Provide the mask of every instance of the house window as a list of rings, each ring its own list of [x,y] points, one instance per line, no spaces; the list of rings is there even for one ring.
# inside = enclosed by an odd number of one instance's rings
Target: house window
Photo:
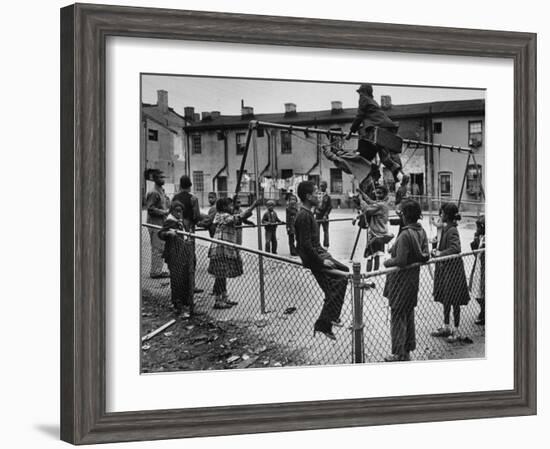
[[[483,136],[482,121],[469,121],[469,126],[468,145],[476,148],[481,146],[483,141]]]
[[[148,140],[151,141],[158,141],[158,130],[152,129],[148,129]]]
[[[282,169],[281,172],[281,178],[283,179],[287,179],[292,178],[293,174],[293,170],[291,169]]]
[[[246,138],[246,133],[242,132],[238,132],[237,134],[236,132],[236,155],[240,155],[244,154],[245,150]]]
[[[452,176],[451,172],[439,172],[439,179],[440,195],[443,196],[451,196],[452,194],[452,187],[451,176]]]
[[[442,122],[433,122],[433,134],[441,134],[442,132]]]
[[[343,193],[342,169],[332,168],[330,170],[330,189],[331,193],[339,194]]]
[[[482,186],[482,166],[478,164],[469,164],[467,171],[467,184],[466,186],[468,194],[477,196],[481,194]]]
[[[292,142],[291,133],[288,131],[281,131],[281,152],[284,153],[291,153],[292,151]]]
[[[198,154],[202,153],[201,139],[201,135],[199,134],[193,134],[191,137],[192,149],[192,153],[194,154]]]
[[[193,181],[194,190],[197,192],[203,192],[204,190],[204,176],[203,171],[193,171]]]

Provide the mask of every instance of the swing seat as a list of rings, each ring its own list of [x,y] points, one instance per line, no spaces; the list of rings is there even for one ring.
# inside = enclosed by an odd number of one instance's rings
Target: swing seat
[[[374,131],[373,142],[378,145],[383,147],[391,153],[396,153],[398,154],[402,152],[403,140],[400,136],[384,128],[376,127],[375,126]]]

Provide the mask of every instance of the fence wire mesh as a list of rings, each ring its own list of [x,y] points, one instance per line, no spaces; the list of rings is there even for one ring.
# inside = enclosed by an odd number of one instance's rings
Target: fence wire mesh
[[[162,258],[165,243],[157,238],[159,227],[142,226],[141,276],[141,332],[144,337],[168,324],[152,338],[142,337],[141,372],[246,368],[340,364],[359,362],[380,362],[395,350],[396,340],[405,341],[412,360],[464,357],[456,352],[472,338],[484,339],[484,328],[475,324],[480,309],[471,287],[477,281],[475,268],[480,252],[435,259],[421,266],[361,274],[356,266],[355,274],[348,276],[341,316],[342,327],[334,327],[336,342],[321,334],[313,335],[313,327],[323,307],[324,294],[310,270],[303,268],[299,261],[220,241],[198,234],[191,237],[180,234],[179,256],[170,258],[167,267]],[[392,311],[388,304],[388,297],[410,297],[412,293],[410,278],[418,278],[417,304],[414,310],[415,344],[399,334],[398,326],[392,325]],[[468,302],[460,307],[459,339],[454,342],[430,335],[444,324],[444,305],[434,301],[434,287],[440,288],[438,297],[454,302]],[[406,309],[394,305],[394,323]],[[180,303],[182,314],[175,316],[174,305]],[[451,307],[450,325],[455,324]],[[226,274],[225,282],[216,280]],[[394,285],[390,293],[387,284]]]
[[[323,305],[324,295],[310,270],[303,268],[297,259],[290,259],[211,239],[203,235],[197,235],[185,241],[191,251],[183,250],[181,259],[163,268],[178,275],[193,278],[179,292],[184,310],[171,327],[142,343],[142,372],[175,370],[216,369],[274,366],[293,366],[352,363],[351,328],[351,279],[343,281],[347,283],[341,318],[345,326],[333,329],[338,340],[333,341],[318,333],[315,337],[312,329]],[[160,263],[152,260],[160,254],[151,243],[157,236],[158,228],[144,226],[142,230],[142,310],[141,325],[142,335],[147,335],[175,317],[172,297],[173,283],[170,278],[151,274],[151,268]],[[223,274],[229,275],[222,284],[216,279]],[[228,300],[239,303],[225,308]],[[192,303],[187,303],[183,296],[193,298]],[[215,252],[222,257],[212,257]],[[217,245],[217,252],[211,249]]]
[[[484,357],[484,327],[479,325],[480,312],[484,297],[483,276],[481,272],[481,258],[485,250],[481,251],[432,259],[428,263],[399,269],[390,269],[371,274],[362,274],[362,281],[368,287],[362,289],[364,326],[365,362],[375,362],[382,361],[391,354],[403,354],[409,352],[411,360],[418,360],[473,357]],[[475,340],[482,343],[481,353],[478,345],[475,352],[469,354],[463,349]]]

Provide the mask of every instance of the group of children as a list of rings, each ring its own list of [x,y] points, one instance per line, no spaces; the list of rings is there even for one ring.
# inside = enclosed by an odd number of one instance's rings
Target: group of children
[[[332,326],[342,326],[340,317],[348,281],[349,268],[332,257],[320,243],[319,224],[314,213],[319,204],[319,197],[314,183],[307,181],[298,186],[297,193],[302,205],[298,208],[295,196],[290,198],[287,213],[287,231],[292,237],[291,251],[300,257],[305,268],[310,269],[325,296],[322,310],[314,325],[314,332],[320,332],[332,340],[336,339]],[[207,272],[215,278],[213,293],[215,297],[214,309],[228,309],[238,304],[228,296],[227,279],[243,275],[243,264],[239,249],[242,242],[242,231],[240,227],[258,205],[254,202],[247,210],[241,211],[238,198],[216,198],[212,195],[209,199],[212,207],[202,218],[201,225],[207,228],[214,239],[225,243],[211,242],[208,253],[209,261]],[[439,220],[434,223],[438,230],[430,252],[427,234],[420,224],[421,208],[418,202],[409,198],[403,198],[398,207],[399,231],[387,258],[383,263],[385,267],[405,267],[418,262],[426,262],[430,257],[437,258],[460,253],[461,247],[457,224],[460,219],[457,206],[453,203],[444,203],[439,212]],[[420,267],[388,272],[383,293],[388,300],[391,314],[392,353],[385,360],[396,361],[409,360],[411,351],[416,348],[414,314],[418,296]],[[443,304],[443,325],[431,334],[436,337],[445,337],[449,341],[456,341],[460,336],[459,330],[461,306],[469,303],[470,295],[462,258],[450,258],[435,264],[433,295],[435,301]],[[170,271],[173,302],[178,303],[173,297],[189,295],[193,290],[194,244],[190,236],[176,232],[185,230],[183,223],[183,205],[174,200],[159,236],[166,242],[164,256]],[[389,231],[389,206],[387,189],[383,186],[377,186],[374,199],[362,193],[358,203],[368,234],[368,244],[365,250],[368,271],[379,271],[386,244],[395,237]],[[478,252],[470,281],[472,294],[479,303],[481,309],[476,324],[485,324],[484,283],[484,254]],[[274,210],[274,203],[269,200],[262,221],[266,234],[266,251],[277,252],[276,227],[283,223]],[[484,219],[477,221],[477,230],[471,249],[484,249],[485,241]],[[451,311],[453,318],[451,327]]]

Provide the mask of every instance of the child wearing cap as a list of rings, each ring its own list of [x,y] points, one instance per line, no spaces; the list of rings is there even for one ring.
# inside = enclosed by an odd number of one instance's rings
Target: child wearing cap
[[[277,254],[277,239],[276,235],[277,225],[283,223],[279,218],[274,210],[275,204],[273,200],[268,200],[266,206],[267,204],[267,210],[264,214],[262,218],[262,223],[265,227],[265,251]]]

